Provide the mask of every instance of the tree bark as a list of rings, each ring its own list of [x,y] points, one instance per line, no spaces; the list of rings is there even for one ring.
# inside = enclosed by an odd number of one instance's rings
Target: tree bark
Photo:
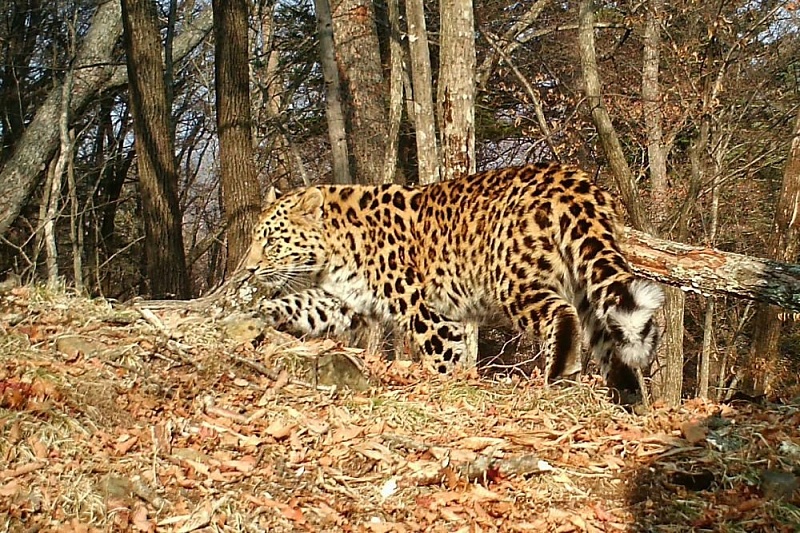
[[[373,3],[369,0],[334,0],[332,7],[333,31],[339,70],[344,90],[344,100],[348,131],[347,141],[353,158],[356,182],[364,184],[377,184],[381,182],[387,135],[387,114],[385,98],[385,89]]]
[[[123,33],[130,87],[130,102],[134,122],[135,144],[138,158],[139,184],[142,199],[145,234],[145,259],[150,293],[156,298],[178,297],[185,298],[190,293],[184,254],[181,221],[177,192],[177,172],[173,140],[170,134],[170,110],[168,106],[157,10],[152,0],[122,0]]]
[[[347,141],[346,126],[341,80],[339,74],[339,68],[336,61],[331,8],[329,0],[314,0],[317,23],[320,53],[320,61],[323,73],[326,95],[326,113],[329,137],[331,145],[333,172],[333,182],[339,184],[347,184],[352,183],[352,176],[349,163],[349,153]]]
[[[644,38],[642,82],[642,113],[648,140],[647,148],[650,183],[657,201],[662,199],[667,187],[666,152],[663,140],[661,103],[661,93],[659,81],[660,37],[660,19],[663,9],[663,0],[649,0]],[[664,212],[663,209],[656,212]]]
[[[252,228],[255,224],[261,208],[261,194],[253,162],[253,148],[252,144],[248,39],[248,5],[246,0],[213,0],[215,44],[215,83],[223,207],[227,228],[227,273],[233,272],[250,244]]]
[[[441,161],[441,179],[449,179],[474,173],[476,169],[475,144],[475,113],[476,77],[475,26],[472,2],[468,0],[440,0],[440,32],[439,75],[437,91],[437,113],[440,131]],[[476,323],[467,323],[465,333],[466,348],[465,365],[470,366],[477,364],[478,330]]]
[[[13,154],[0,172],[0,235],[4,235],[17,216],[39,182],[43,171],[59,146],[59,130],[53,124],[57,124],[62,110],[62,83],[53,88],[18,142]],[[86,105],[109,78],[113,72],[112,54],[121,34],[120,3],[115,0],[109,0],[99,6],[74,63],[74,80],[71,95],[71,112]]]
[[[428,38],[424,13],[424,0],[406,0],[406,9],[412,85],[413,90],[412,101],[418,164],[418,180],[420,184],[429,184],[440,180],[439,156],[437,144],[433,98],[433,86]]]
[[[784,171],[781,189],[772,226],[768,247],[769,256],[779,261],[796,262],[800,249],[800,111],[798,111],[789,153]],[[753,393],[760,394],[769,393],[779,357],[779,341],[782,323],[778,319],[779,310],[773,306],[762,303],[757,306],[754,321],[754,336],[749,355],[749,378],[745,385]]]
[[[476,89],[475,80],[475,71],[476,61],[474,15],[471,0],[440,0],[440,19],[441,23],[439,60],[440,66],[437,94],[437,109],[441,141],[442,175],[443,179],[449,179],[475,172],[475,117],[474,106]]]
[[[666,213],[667,183],[667,150],[663,138],[663,129],[661,109],[661,91],[659,81],[660,33],[661,19],[663,11],[663,0],[649,0],[644,38],[642,78],[642,107],[647,139],[648,167],[653,200],[654,226],[658,226]],[[676,404],[680,401],[682,388],[684,355],[683,350],[685,302],[685,294],[677,288],[667,286],[664,308],[665,326],[659,358],[663,363],[654,374],[653,389],[657,397],[664,397],[668,402]]]

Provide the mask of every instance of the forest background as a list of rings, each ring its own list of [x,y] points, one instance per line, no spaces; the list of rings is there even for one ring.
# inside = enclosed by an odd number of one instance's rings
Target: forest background
[[[427,183],[466,172],[548,159],[579,164],[618,193],[632,227],[672,240],[788,262],[797,262],[800,188],[800,21],[798,1],[591,2],[422,0],[262,1],[79,1],[5,0],[0,11],[0,272],[115,300],[197,296],[219,283],[239,262],[267,185],[286,189],[309,183]],[[800,355],[795,326],[777,308],[728,297],[704,297],[668,288],[664,341],[652,375],[655,396],[674,403],[687,396],[721,398],[737,387],[756,394],[796,392]]]

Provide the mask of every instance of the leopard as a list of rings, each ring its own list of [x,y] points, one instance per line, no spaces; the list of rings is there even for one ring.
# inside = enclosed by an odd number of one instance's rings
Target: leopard
[[[488,170],[426,185],[315,185],[298,188],[278,197],[270,188],[242,266],[251,276],[277,296],[262,303],[259,312],[272,327],[301,335],[339,334],[368,319],[388,323],[405,331],[429,368],[447,375],[465,358],[467,323],[481,324],[499,316],[520,332],[540,339],[547,383],[575,376],[584,370],[592,356],[605,380],[620,368],[628,373],[647,368],[652,363],[661,333],[655,317],[665,298],[657,283],[635,275],[620,248],[622,226],[615,198],[576,165],[543,162]]]

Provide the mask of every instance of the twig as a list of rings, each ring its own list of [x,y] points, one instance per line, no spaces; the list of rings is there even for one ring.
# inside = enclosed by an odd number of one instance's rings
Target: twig
[[[277,382],[281,379],[279,373],[278,373],[262,364],[236,355],[231,354],[230,357],[236,362],[252,369],[264,375],[271,380]],[[289,383],[295,385],[324,392],[333,392],[338,388],[334,385],[329,386],[325,385],[317,385],[301,380],[293,378],[289,378]]]
[[[33,472],[38,469],[43,467],[48,463],[44,462],[31,462],[13,469],[9,469],[0,471],[0,480],[4,480],[17,477]]]
[[[431,446],[401,435],[391,434],[381,434],[380,438],[397,447],[401,447],[409,450],[423,452],[428,451],[431,447]]]
[[[162,321],[149,309],[140,307],[137,305],[133,306],[136,310],[143,318],[160,332],[170,339],[175,339],[176,337],[172,332],[168,331]]]

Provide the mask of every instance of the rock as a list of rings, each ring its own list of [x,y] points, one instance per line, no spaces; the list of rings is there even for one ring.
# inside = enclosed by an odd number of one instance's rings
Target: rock
[[[368,380],[360,368],[351,357],[337,353],[332,353],[320,357],[317,366],[317,379],[319,384],[333,386],[334,384],[338,388],[348,388],[357,391],[363,391],[369,389],[370,385]]]
[[[223,329],[226,336],[234,341],[238,344],[242,344],[255,341],[262,336],[267,324],[262,320],[251,315],[237,313],[226,318],[222,323]]]
[[[760,486],[766,498],[775,499],[791,498],[792,494],[800,488],[800,481],[794,474],[775,470],[764,470],[761,474],[761,482]]]
[[[70,359],[74,359],[82,355],[87,356],[91,356],[106,349],[108,347],[101,342],[77,335],[64,335],[57,338],[55,342],[56,350],[64,354]]]

